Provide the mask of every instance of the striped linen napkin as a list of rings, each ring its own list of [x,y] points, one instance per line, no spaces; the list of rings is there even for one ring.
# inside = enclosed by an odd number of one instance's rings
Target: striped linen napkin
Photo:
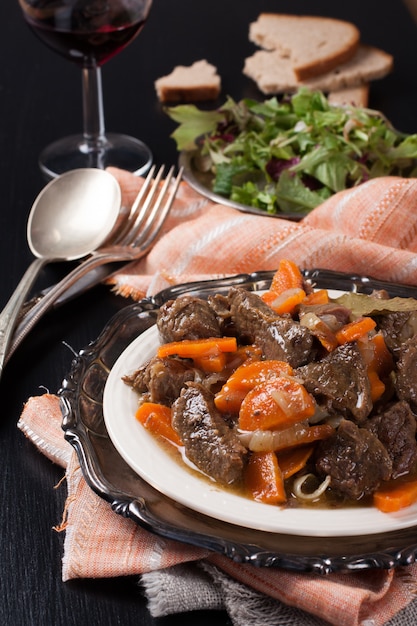
[[[383,280],[417,285],[417,179],[407,179],[396,177],[385,177],[371,180],[358,187],[334,195],[300,222],[293,222],[272,217],[261,217],[211,202],[203,198],[183,181],[163,234],[146,258],[128,265],[109,281],[118,293],[138,299],[174,284],[260,270],[275,270],[281,258],[291,259],[305,269],[318,267],[367,275]],[[126,203],[132,202],[140,184],[133,176],[119,170],[110,170],[119,180]]]
[[[340,626],[380,626],[389,622],[393,626],[405,626],[416,623],[417,564],[389,571],[373,570],[356,573],[339,573],[321,577],[307,573],[297,573],[238,564],[218,554],[158,537],[113,512],[108,504],[89,489],[84,480],[75,453],[63,437],[58,398],[50,394],[28,399],[17,425],[49,459],[65,467],[68,493],[63,520],[58,529],[65,531],[62,579],[139,575],[148,592],[150,610],[156,615],[185,610],[168,602],[165,608],[155,608],[155,576],[174,572],[181,585],[182,598],[190,598],[189,608],[219,608],[215,602],[195,604],[195,592],[189,575],[178,575],[178,568],[199,565],[207,572],[218,572],[212,586],[219,589],[223,580],[230,581],[222,589],[238,585],[239,610],[246,609],[244,598],[256,595],[268,618],[257,624],[334,624]],[[178,283],[260,270],[275,270],[281,257],[291,259],[304,268],[318,267],[368,275],[380,279],[417,285],[417,180],[388,177],[370,181],[355,189],[336,194],[299,223],[245,213],[207,201],[183,182],[163,234],[146,258],[127,266],[108,281],[116,292],[137,299]],[[125,203],[131,201],[142,181],[124,171],[111,170],[121,184]],[[235,626],[256,623],[238,613],[229,593],[228,600],[223,601]],[[157,587],[156,596],[167,586],[165,578]],[[281,622],[282,607],[292,612]],[[403,613],[413,607],[412,618]]]

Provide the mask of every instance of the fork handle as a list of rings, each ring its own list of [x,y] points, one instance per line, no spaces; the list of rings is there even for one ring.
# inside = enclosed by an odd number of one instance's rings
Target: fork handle
[[[117,256],[110,253],[106,255],[102,254],[96,256],[92,255],[83,261],[68,274],[57,283],[37,302],[33,306],[25,315],[18,325],[14,333],[11,343],[5,348],[3,358],[6,363],[20,344],[27,335],[43,316],[53,305],[56,300],[84,276],[96,267],[119,260]]]
[[[9,300],[0,314],[0,378],[2,374],[13,332],[22,306],[30,290],[42,268],[51,259],[39,258],[34,259],[25,272]]]

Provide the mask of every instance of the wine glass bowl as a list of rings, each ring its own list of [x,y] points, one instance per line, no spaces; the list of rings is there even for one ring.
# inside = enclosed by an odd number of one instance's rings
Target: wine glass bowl
[[[414,21],[417,23],[417,0],[403,0],[404,3]]]
[[[101,66],[131,43],[141,31],[147,19],[153,0],[19,0],[25,21],[41,41],[58,54],[82,68],[83,116],[83,133],[58,140],[46,147],[38,159],[42,171],[50,179],[70,170],[86,167],[102,168],[113,166],[128,170],[138,175],[146,173],[152,162],[152,154],[149,148],[138,139],[125,135],[105,132],[101,76]]]

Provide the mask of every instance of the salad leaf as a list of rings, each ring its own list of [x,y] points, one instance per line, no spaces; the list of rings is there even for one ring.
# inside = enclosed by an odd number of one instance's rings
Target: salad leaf
[[[395,130],[381,113],[365,108],[331,106],[322,92],[301,88],[297,93],[280,99],[273,97],[262,102],[246,99],[236,102],[229,96],[223,106],[213,111],[202,111],[193,105],[182,105],[165,109],[167,113],[179,125],[172,135],[179,150],[195,151],[204,158],[205,165],[213,176],[213,191],[235,201],[276,214],[282,212],[304,215],[333,194],[378,176],[394,175],[407,177],[417,175],[417,135],[406,135]]]
[[[287,171],[281,175],[276,187],[277,201],[283,212],[297,214],[309,211],[322,202],[332,194],[324,187],[318,191],[314,191],[308,188],[302,181],[299,176],[293,176]]]
[[[171,118],[179,124],[179,126],[172,135],[176,142],[179,150],[191,150],[197,147],[196,141],[199,137],[215,130],[216,126],[224,117],[216,111],[201,111],[194,105],[179,105],[175,107],[169,108],[165,110]]]
[[[400,144],[391,148],[388,152],[390,158],[393,159],[409,158],[413,158],[416,152],[417,146],[417,135],[410,135],[403,140]]]

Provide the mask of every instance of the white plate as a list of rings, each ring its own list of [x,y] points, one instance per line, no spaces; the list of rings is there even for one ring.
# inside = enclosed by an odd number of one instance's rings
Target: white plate
[[[154,325],[132,342],[117,360],[110,373],[104,389],[103,408],[104,420],[109,436],[119,453],[131,468],[158,491],[192,509],[219,520],[245,527],[270,532],[306,536],[355,536],[389,532],[417,525],[417,504],[394,514],[385,514],[372,507],[357,507],[334,510],[316,509],[293,509],[259,503],[229,492],[209,481],[200,478],[168,454],[135,418],[138,396],[121,378],[133,372],[156,353],[159,342],[158,329]]]

